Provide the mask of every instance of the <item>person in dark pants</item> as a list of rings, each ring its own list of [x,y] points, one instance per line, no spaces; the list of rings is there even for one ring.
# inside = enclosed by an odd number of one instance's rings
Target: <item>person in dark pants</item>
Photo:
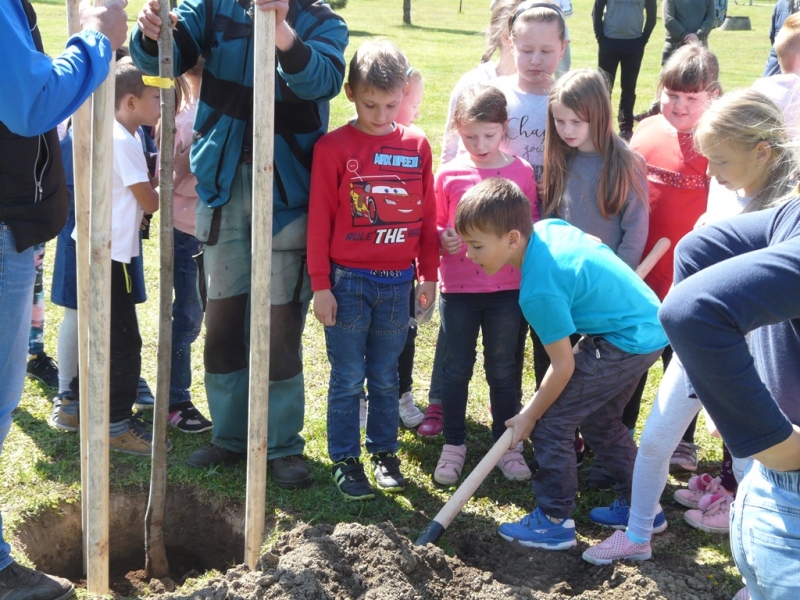
[[[598,66],[607,76],[610,90],[612,91],[618,66],[620,71],[621,89],[618,117],[620,137],[629,141],[633,133],[636,86],[645,48],[656,23],[657,0],[595,0],[592,16],[595,36],[598,42]]]

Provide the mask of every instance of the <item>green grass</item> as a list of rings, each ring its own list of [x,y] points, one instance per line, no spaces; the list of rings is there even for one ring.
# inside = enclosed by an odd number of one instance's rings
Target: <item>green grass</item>
[[[430,476],[440,452],[439,443],[427,443],[409,432],[401,431],[401,454],[410,489],[401,496],[383,496],[369,503],[344,503],[330,480],[326,443],[325,418],[328,369],[321,326],[311,317],[308,321],[304,338],[307,408],[304,434],[315,483],[311,489],[291,494],[269,485],[266,507],[283,529],[298,521],[328,523],[355,521],[367,524],[390,520],[398,527],[408,527],[413,537],[424,528],[452,493],[434,486]],[[449,94],[458,77],[477,64],[483,45],[482,31],[488,20],[487,0],[463,0],[463,12],[458,13],[459,1],[413,2],[411,27],[402,24],[402,0],[350,0],[342,14],[350,26],[351,42],[346,58],[366,39],[381,37],[392,39],[408,53],[411,63],[425,76],[426,92],[419,126],[429,135],[437,165]],[[12,532],[21,522],[61,503],[79,499],[78,437],[51,429],[46,423],[50,407],[49,392],[28,381],[0,462],[0,501],[7,530]],[[769,48],[767,34],[772,4],[748,6],[730,4],[729,14],[750,16],[752,32],[712,32],[710,44],[720,57],[723,85],[727,89],[745,86],[760,76]],[[494,471],[451,527],[494,529],[499,521],[520,518],[534,503],[528,484],[509,483]],[[244,501],[245,467],[205,471],[186,468],[185,459],[194,449],[209,442],[209,434],[192,436],[170,433],[175,448],[169,457],[169,481],[197,486],[218,497]],[[720,580],[734,592],[738,583],[726,539],[707,536],[681,524],[677,511],[670,515],[679,539],[658,552],[695,557],[700,562],[720,565]],[[157,240],[144,243],[149,302],[138,308],[143,341],[143,374],[155,385],[158,269]],[[480,357],[470,395],[467,470],[474,466],[491,444],[487,392]],[[568,22],[571,34],[573,67],[596,67],[596,46],[591,29],[591,0],[576,0],[575,14]],[[66,38],[64,3],[51,0],[35,2],[47,52],[58,55]],[[149,460],[112,455],[112,490],[146,489],[149,479]],[[420,401],[426,399],[438,320],[420,329],[417,345],[414,392]],[[663,26],[659,21],[648,48],[639,81],[637,110],[645,108],[653,97],[660,60]],[[576,517],[582,540],[597,540],[604,532],[589,523],[586,514],[591,507],[611,502],[614,494],[580,492]],[[698,428],[698,441],[703,447],[701,469],[715,468],[721,457],[719,441],[708,437],[702,424]],[[202,338],[197,343],[193,359],[194,379],[192,393],[199,407],[206,411],[203,383]],[[51,305],[47,309],[46,348],[54,356],[61,310]],[[341,94],[332,105],[331,128],[345,123],[354,109]],[[643,423],[660,377],[660,368],[654,368],[645,398],[639,429]],[[46,284],[48,290],[55,245],[48,245]],[[529,370],[524,381],[525,393],[532,394],[534,381]],[[141,4],[134,2],[127,7],[132,24]],[[672,478],[666,494],[671,495],[677,482]]]

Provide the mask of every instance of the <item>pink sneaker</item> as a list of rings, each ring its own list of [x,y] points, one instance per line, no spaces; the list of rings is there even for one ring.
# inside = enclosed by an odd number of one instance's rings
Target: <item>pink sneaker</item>
[[[530,479],[532,474],[522,455],[521,444],[516,448],[505,452],[496,466],[500,469],[506,479],[513,481],[526,481]]]
[[[729,516],[731,503],[733,502],[733,497],[723,491],[720,493],[706,495],[701,498],[698,504],[698,509],[689,510],[684,514],[684,518],[687,523],[693,527],[710,533],[729,534]]]
[[[692,509],[696,509],[700,500],[704,495],[718,493],[727,492],[721,487],[720,478],[712,478],[709,474],[692,475],[688,483],[687,489],[677,490],[674,494],[674,500],[678,503]]]
[[[465,463],[466,447],[446,444],[444,446],[434,474],[434,479],[438,484],[449,486],[457,483],[461,475]]]
[[[649,542],[642,544],[636,544],[631,541],[623,531],[615,531],[611,536],[602,542],[589,548],[582,554],[582,558],[589,563],[600,566],[609,565],[616,560],[649,560],[651,557],[651,547]]]
[[[432,437],[440,435],[443,431],[442,410],[441,405],[433,404],[429,404],[425,411],[423,420],[417,429],[417,433],[421,436],[426,437]]]

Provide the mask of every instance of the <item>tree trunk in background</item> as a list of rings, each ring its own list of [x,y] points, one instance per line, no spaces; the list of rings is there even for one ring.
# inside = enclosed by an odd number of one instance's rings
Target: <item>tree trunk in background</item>
[[[403,0],[403,22],[410,25],[411,23],[411,0]]]

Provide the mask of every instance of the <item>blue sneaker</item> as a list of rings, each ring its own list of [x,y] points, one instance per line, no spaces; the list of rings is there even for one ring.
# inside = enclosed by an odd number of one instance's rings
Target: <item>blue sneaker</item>
[[[140,377],[137,387],[137,395],[136,400],[133,406],[134,410],[152,410],[154,406],[154,396],[146,380],[142,377]]]
[[[510,542],[517,540],[522,546],[552,550],[563,550],[577,545],[574,520],[565,518],[560,524],[553,523],[538,506],[532,513],[522,518],[518,523],[502,523],[498,529],[499,536]]]
[[[590,520],[601,525],[624,531],[627,528],[630,510],[628,503],[624,498],[620,497],[608,507],[597,507],[591,510],[589,514]],[[653,533],[656,534],[665,531],[667,527],[667,522],[663,510],[660,509],[654,520],[653,527]]]

